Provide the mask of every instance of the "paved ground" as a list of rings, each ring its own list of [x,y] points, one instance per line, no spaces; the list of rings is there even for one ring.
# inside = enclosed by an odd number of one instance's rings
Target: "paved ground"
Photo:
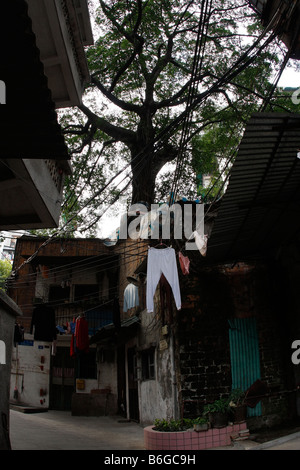
[[[143,428],[138,424],[133,422],[119,421],[122,418],[108,417],[80,417],[72,416],[70,412],[50,411],[39,413],[25,413],[18,411],[10,410],[10,439],[12,450],[139,450],[144,449],[144,439]]]
[[[10,410],[10,438],[12,450],[80,450],[133,451],[145,450],[143,427],[134,422],[129,422],[119,417],[80,417],[72,416],[70,412],[52,411],[37,413],[25,413],[18,411]],[[213,450],[300,450],[300,431],[290,433],[275,439],[271,436],[267,442],[260,443],[251,439],[236,442],[231,446],[220,448]]]

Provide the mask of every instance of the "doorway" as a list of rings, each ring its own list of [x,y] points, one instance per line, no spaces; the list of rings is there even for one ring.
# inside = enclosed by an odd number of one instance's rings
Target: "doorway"
[[[128,371],[128,388],[129,410],[129,417],[131,420],[139,422],[139,408],[138,391],[137,368],[137,358],[136,347],[128,349],[127,353]]]
[[[50,399],[49,403],[50,409],[63,411],[67,411],[71,410],[72,396],[75,390],[75,368],[74,359],[70,355],[70,348],[66,347],[58,347],[55,356],[52,356],[51,372],[50,395]]]
[[[260,370],[259,343],[255,318],[234,318],[229,321],[230,328],[229,329],[230,353],[231,359],[232,383],[232,388],[235,389],[237,388],[246,391],[255,381],[261,377]],[[261,401],[253,408],[247,408],[248,417],[261,416],[262,412]]]

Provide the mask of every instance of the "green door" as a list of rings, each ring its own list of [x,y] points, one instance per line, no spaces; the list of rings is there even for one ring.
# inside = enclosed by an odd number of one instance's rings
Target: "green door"
[[[229,334],[232,376],[232,389],[238,388],[246,391],[255,381],[261,377],[260,370],[259,345],[255,318],[236,318],[229,320]],[[253,408],[248,407],[247,413],[249,417],[262,415],[261,402],[260,402]]]

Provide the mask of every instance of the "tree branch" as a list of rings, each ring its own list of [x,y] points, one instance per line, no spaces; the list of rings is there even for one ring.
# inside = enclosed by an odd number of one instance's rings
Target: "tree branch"
[[[108,17],[116,27],[121,34],[131,43],[134,47],[133,51],[130,56],[126,61],[119,69],[116,74],[113,80],[109,89],[109,92],[112,92],[121,76],[123,75],[133,62],[136,56],[140,54],[142,51],[144,43],[144,40],[137,32],[142,20],[142,4],[141,0],[137,0],[137,5],[138,13],[136,22],[133,28],[133,32],[129,33],[122,27],[116,22],[114,16],[109,14],[108,11],[107,6],[102,2],[104,9],[105,14],[110,16]]]
[[[110,123],[105,119],[99,116],[94,113],[87,107],[83,104],[77,106],[88,118],[91,123],[98,129],[104,132],[112,138],[117,141],[121,141],[128,144],[132,144],[135,139],[135,132],[124,128],[123,127],[114,125]]]
[[[124,101],[119,99],[103,86],[101,82],[96,78],[95,74],[93,74],[91,78],[92,83],[96,85],[97,87],[103,94],[105,96],[114,104],[125,111],[134,112],[138,114],[140,114],[141,110],[141,107]]]

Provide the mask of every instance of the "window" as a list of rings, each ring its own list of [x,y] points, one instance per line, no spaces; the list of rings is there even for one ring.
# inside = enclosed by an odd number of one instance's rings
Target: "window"
[[[70,287],[62,287],[58,285],[52,285],[50,286],[49,295],[49,302],[51,302],[53,306],[54,305],[59,305],[64,303],[65,302],[69,302],[70,298]]]
[[[145,380],[151,380],[155,379],[155,353],[154,349],[148,349],[150,350],[143,351],[141,356],[142,362],[142,379]]]
[[[74,287],[74,301],[86,302],[93,303],[97,304],[99,300],[99,286],[96,284],[75,284]]]

